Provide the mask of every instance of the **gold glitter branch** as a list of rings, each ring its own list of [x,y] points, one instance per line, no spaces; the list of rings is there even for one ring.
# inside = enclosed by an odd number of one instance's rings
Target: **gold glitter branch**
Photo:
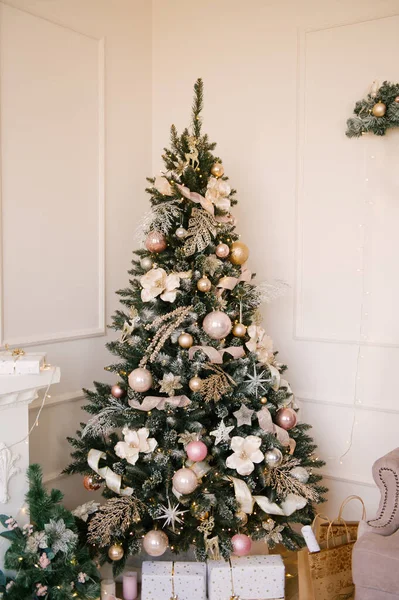
[[[156,358],[167,340],[186,318],[193,307],[191,305],[187,307],[180,307],[171,312],[156,319],[151,323],[146,325],[147,330],[158,328],[158,329],[147,349],[145,354],[139,363],[139,367],[145,367],[148,361],[153,362]]]
[[[301,463],[295,459],[289,460],[278,467],[272,468],[265,473],[265,485],[272,487],[276,490],[277,495],[281,498],[286,497],[290,492],[303,497],[313,502],[318,502],[320,498],[318,492],[311,486],[301,482],[290,475],[290,470],[297,466]]]
[[[214,373],[204,380],[201,387],[200,392],[206,402],[214,401],[216,402],[220,400],[224,394],[226,394],[236,383],[233,378],[223,371],[222,367],[212,364],[208,364],[203,367],[214,372]]]
[[[139,499],[132,497],[117,497],[109,500],[102,506],[91,520],[88,527],[88,542],[103,547],[111,545],[113,536],[123,536],[130,526],[132,522],[137,524],[141,519],[140,509],[145,512],[145,505]]]

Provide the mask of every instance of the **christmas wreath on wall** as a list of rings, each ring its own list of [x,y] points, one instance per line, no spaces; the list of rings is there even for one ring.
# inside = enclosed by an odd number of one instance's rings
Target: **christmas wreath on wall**
[[[357,137],[370,132],[380,136],[385,135],[387,130],[394,127],[399,127],[399,83],[396,84],[385,81],[381,86],[374,82],[366,98],[356,102],[354,112],[356,116],[352,117],[347,120],[347,128],[346,135],[350,138]]]

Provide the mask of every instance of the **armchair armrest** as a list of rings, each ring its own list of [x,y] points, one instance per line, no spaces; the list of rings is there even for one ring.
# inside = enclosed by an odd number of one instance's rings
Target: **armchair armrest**
[[[366,522],[374,533],[386,536],[391,535],[399,529],[399,447],[375,462],[372,469],[373,477],[381,493],[381,498],[376,518]]]

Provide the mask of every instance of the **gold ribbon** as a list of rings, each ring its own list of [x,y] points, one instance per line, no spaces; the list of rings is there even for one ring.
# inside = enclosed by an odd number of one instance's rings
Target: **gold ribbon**
[[[252,274],[250,270],[244,267],[241,274],[238,278],[234,277],[228,277],[226,276],[221,278],[217,286],[219,288],[220,288],[232,291],[240,281],[250,282],[252,278]]]
[[[23,356],[26,354],[24,350],[21,348],[16,348],[12,350],[9,348],[9,344],[5,344],[5,351],[7,354],[11,354],[11,356],[17,359],[18,358],[21,356]]]
[[[202,350],[208,357],[212,363],[217,364],[223,364],[223,354],[226,352],[232,355],[235,359],[245,357],[245,349],[241,346],[233,346],[219,350],[211,346],[192,346],[189,350],[189,359],[192,360],[194,353],[198,350]]]
[[[191,404],[191,400],[185,395],[168,397],[170,396],[149,396],[145,397],[142,403],[137,400],[130,399],[128,402],[131,407],[142,411],[149,411],[154,409],[163,410],[167,409],[167,405],[175,407],[184,407]]]
[[[112,471],[111,467],[99,467],[99,459],[106,458],[106,454],[100,450],[94,449],[90,449],[88,456],[88,463],[92,470],[105,479],[106,486],[117,494],[124,496],[131,496],[133,493],[133,488],[121,487],[122,483],[122,479],[121,476]]]

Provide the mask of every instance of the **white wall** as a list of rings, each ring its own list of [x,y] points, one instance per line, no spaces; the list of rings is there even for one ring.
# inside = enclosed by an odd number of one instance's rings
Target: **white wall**
[[[48,349],[48,359],[62,368],[62,383],[56,388],[31,441],[31,459],[42,463],[47,477],[65,490],[71,507],[85,497],[80,478],[53,480],[68,461],[70,451],[65,439],[85,416],[80,410],[82,386],[90,386],[93,379],[113,381],[103,369],[109,360],[102,328],[118,304],[114,291],[126,284],[136,220],[146,207],[145,176],[159,169],[162,149],[168,138],[171,121],[181,128],[188,123],[194,81],[199,75],[205,79],[205,127],[217,145],[241,201],[237,209],[240,231],[251,247],[250,265],[260,279],[284,278],[291,286],[289,293],[264,311],[268,329],[289,368],[288,374],[302,409],[302,418],[313,425],[321,456],[327,460],[326,473],[332,515],[342,498],[353,491],[363,496],[371,509],[377,500],[370,473],[372,461],[397,445],[398,413],[393,377],[398,360],[398,329],[394,311],[398,289],[395,274],[398,181],[394,169],[399,143],[397,131],[383,138],[345,139],[345,121],[373,79],[398,81],[396,19],[379,19],[399,13],[399,1],[272,1],[208,0],[192,5],[181,1],[77,0],[13,0],[12,6],[23,9],[19,15],[6,7],[8,21],[3,18],[1,92],[3,179],[3,342],[32,339],[32,350]],[[101,182],[105,182],[105,235],[103,244],[101,216]],[[105,161],[102,165],[101,114],[103,99],[105,108]],[[353,446],[342,462],[337,458],[345,452],[354,418]],[[67,116],[68,128],[58,131],[56,126]],[[4,37],[5,25],[12,27],[12,36]],[[39,18],[33,27],[28,12]],[[4,130],[5,115],[13,126]],[[105,61],[103,69],[101,51],[103,38]],[[18,164],[28,177],[20,179]]]
[[[73,434],[86,415],[81,412],[82,387],[90,387],[93,380],[114,380],[103,369],[112,360],[104,346],[114,334],[105,328],[119,302],[114,291],[126,285],[137,218],[145,206],[145,178],[151,171],[151,3],[142,0],[110,2],[103,0],[14,0],[7,4],[1,2],[1,61],[2,240],[3,265],[2,342],[27,345],[31,341],[31,351],[46,350],[48,361],[61,367],[63,381],[52,389],[49,404],[30,440],[31,461],[42,463],[46,479],[65,489],[68,503],[74,505],[85,496],[80,477],[60,480],[54,479],[68,463],[70,449],[64,437]],[[31,421],[37,416],[34,407],[31,411]]]
[[[328,510],[332,516],[343,498],[351,492],[362,495],[371,513],[376,507],[378,495],[371,478],[372,461],[398,445],[399,414],[394,378],[398,365],[398,325],[395,308],[399,291],[396,274],[398,193],[399,184],[397,168],[399,133],[392,132],[385,138],[345,139],[345,121],[351,114],[354,102],[365,94],[374,79],[398,81],[398,15],[399,1],[358,0],[351,2],[308,0],[294,1],[234,0],[204,1],[191,6],[181,0],[170,3],[153,0],[153,169],[159,169],[161,152],[172,121],[181,129],[188,122],[193,82],[200,76],[205,82],[205,129],[218,144],[218,151],[241,201],[237,209],[240,231],[251,247],[250,265],[260,280],[285,279],[291,286],[289,294],[264,310],[268,330],[288,367],[288,375],[301,407],[302,419],[311,423],[321,457],[328,461],[324,471],[330,489]],[[353,443],[346,457],[338,459],[347,449],[354,420]],[[355,506],[351,514],[360,514]]]

